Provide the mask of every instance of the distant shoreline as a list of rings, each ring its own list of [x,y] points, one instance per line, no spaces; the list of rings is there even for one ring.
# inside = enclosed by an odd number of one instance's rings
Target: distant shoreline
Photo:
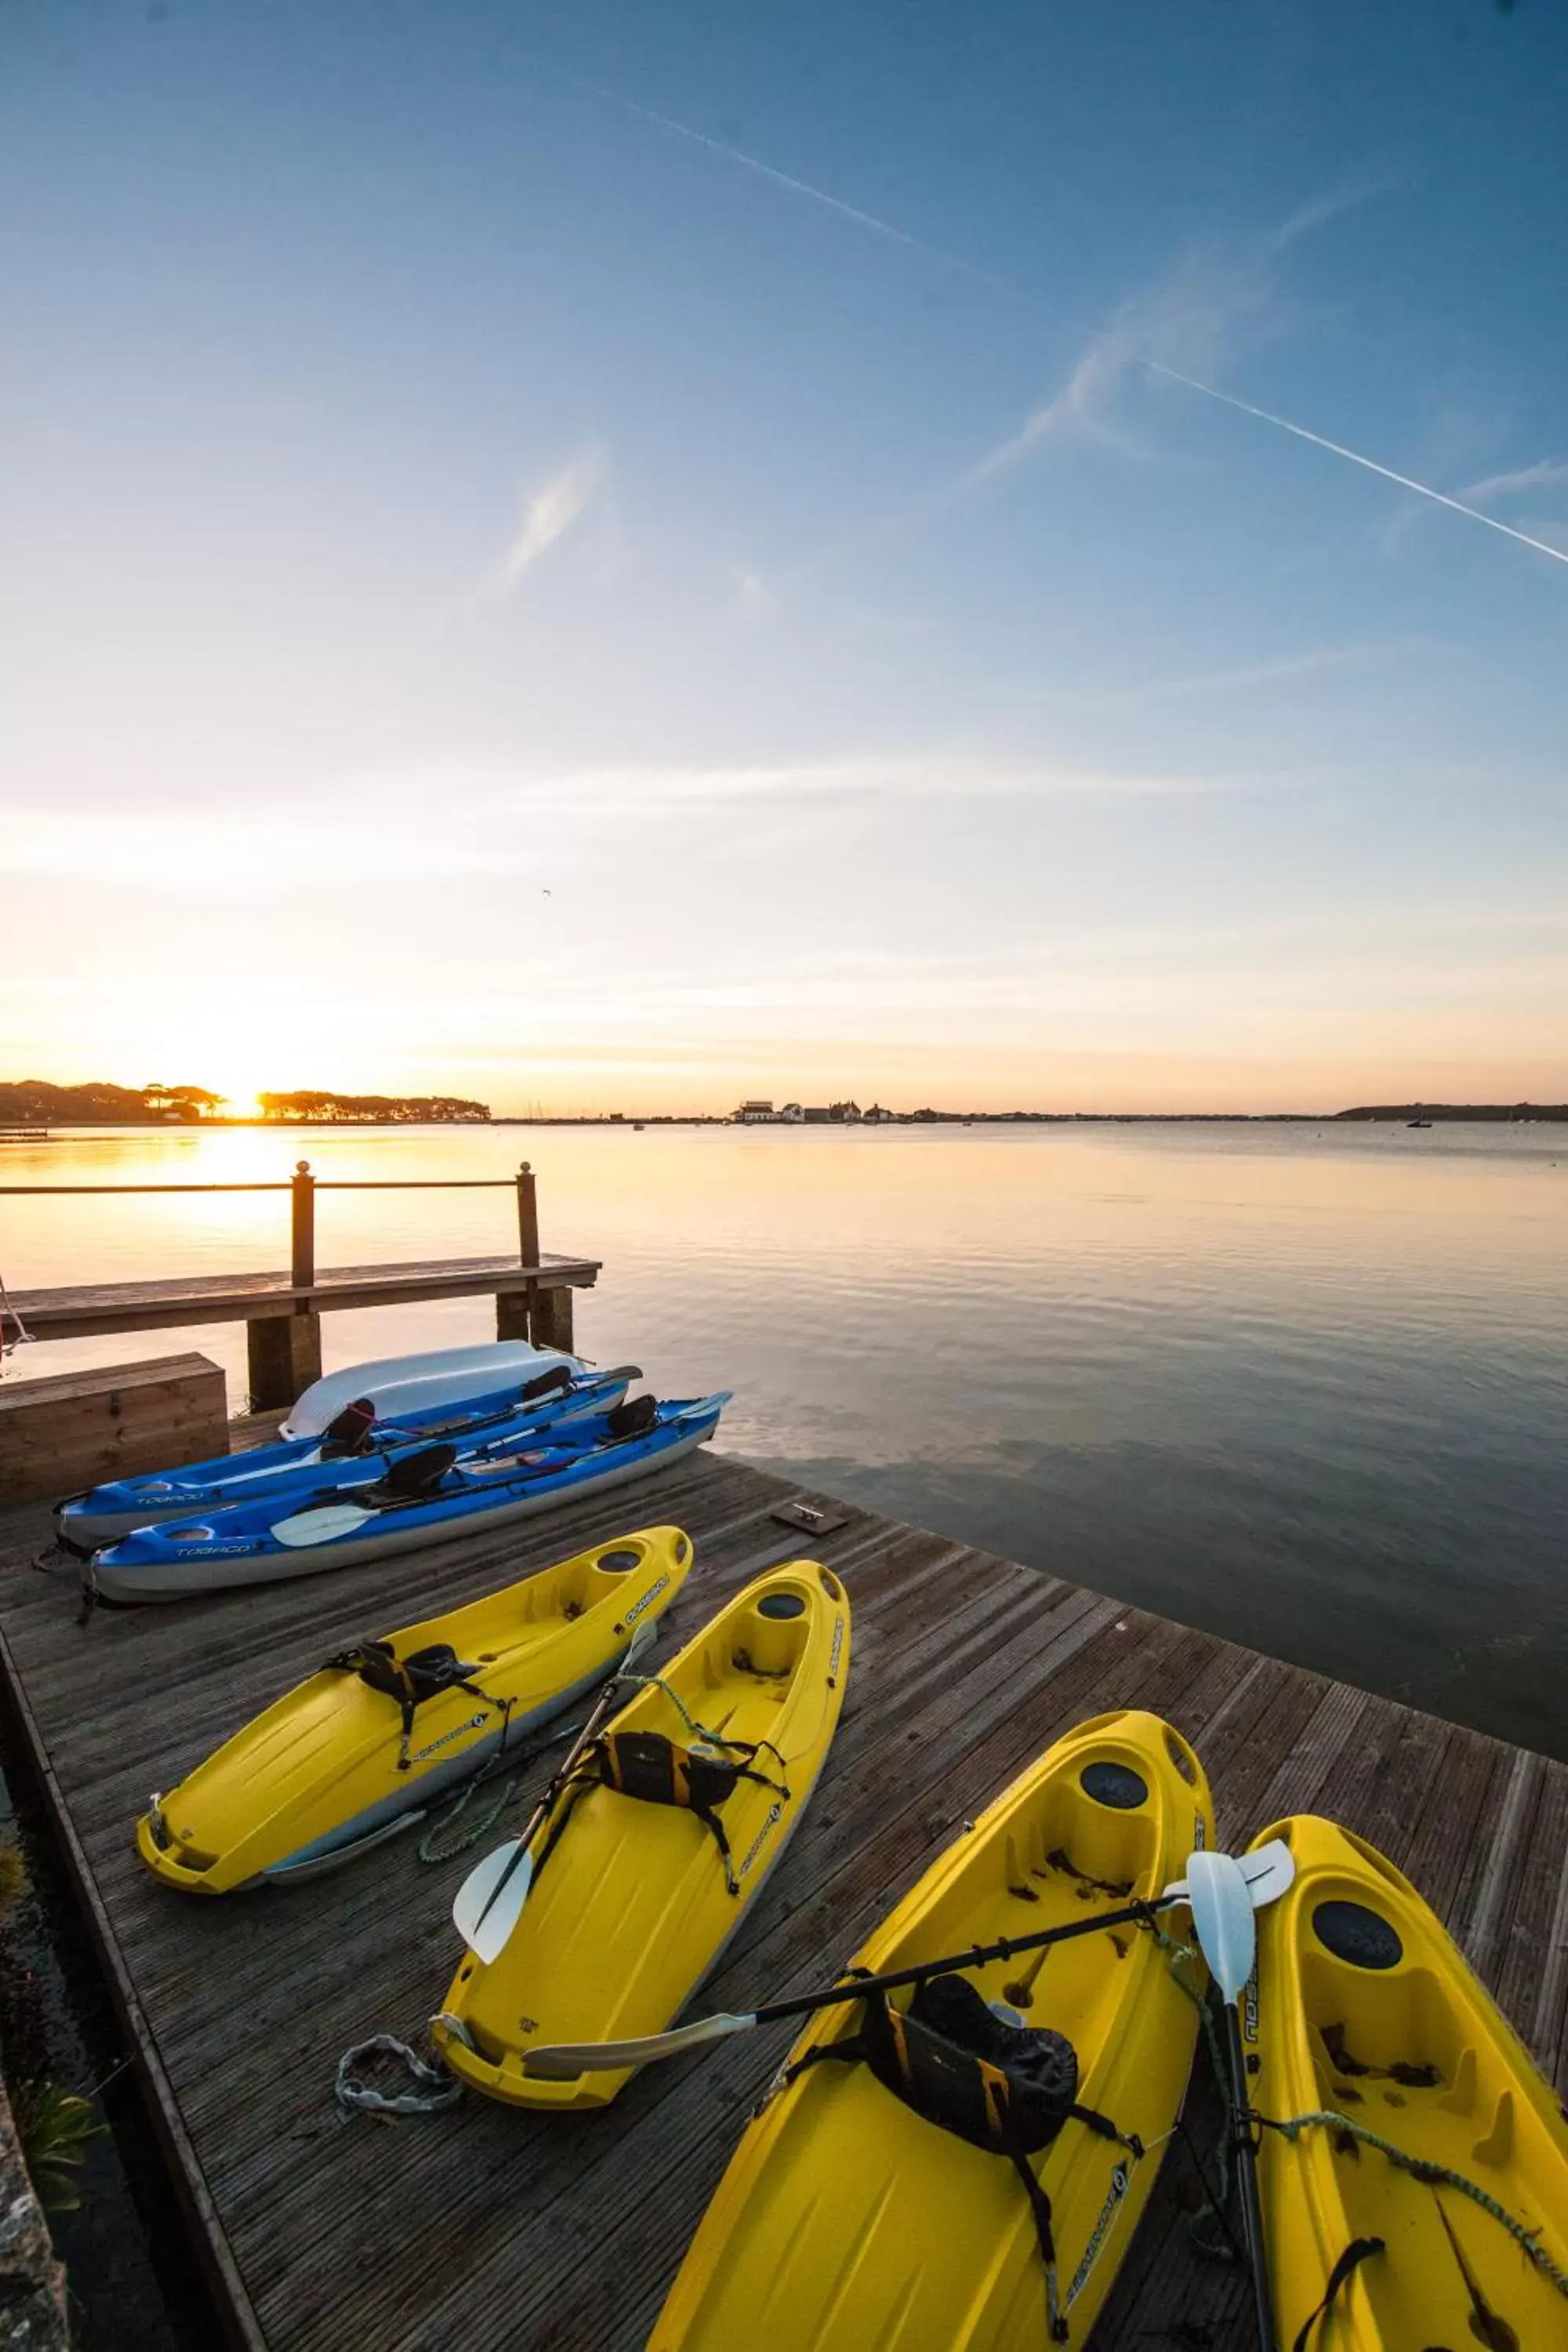
[[[1359,1107],[1332,1112],[1294,1111],[1268,1112],[981,1111],[933,1110],[890,1115],[880,1120],[815,1122],[816,1126],[1087,1125],[1208,1125],[1482,1124],[1568,1123],[1568,1104],[1447,1105],[1414,1104]],[[76,1118],[58,1115],[37,1122],[0,1120],[0,1140],[46,1140],[56,1134],[113,1127],[171,1134],[240,1129],[283,1135],[351,1130],[389,1132],[410,1127],[565,1128],[769,1127],[795,1124],[773,1118],[738,1122],[731,1114],[619,1113],[496,1115],[487,1119],[422,1120],[406,1118],[342,1118],[316,1120],[206,1118],[174,1120],[154,1114],[142,1118]]]

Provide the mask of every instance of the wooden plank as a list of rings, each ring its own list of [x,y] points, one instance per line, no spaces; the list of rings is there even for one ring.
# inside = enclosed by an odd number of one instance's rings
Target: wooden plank
[[[309,1285],[296,1285],[286,1272],[248,1273],[74,1286],[11,1294],[11,1307],[36,1339],[42,1339],[288,1316],[307,1306],[324,1313],[457,1297],[522,1292],[542,1282],[568,1289],[594,1286],[602,1262],[543,1254],[533,1266],[503,1255],[324,1269]]]

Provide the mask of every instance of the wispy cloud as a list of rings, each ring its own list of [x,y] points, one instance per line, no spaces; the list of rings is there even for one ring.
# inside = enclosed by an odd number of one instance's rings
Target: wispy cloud
[[[574,527],[592,501],[603,478],[603,458],[597,450],[585,451],[539,490],[524,495],[519,525],[500,563],[489,584],[490,593],[502,596],[510,594],[528,571]]]
[[[1275,290],[1272,274],[1259,253],[1224,254],[1194,248],[1184,252],[1155,283],[1121,305],[1111,322],[1090,340],[1063,388],[960,478],[959,489],[973,490],[1017,465],[1052,437],[1089,437],[1130,455],[1149,456],[1149,446],[1115,417],[1118,396],[1128,372],[1163,362],[1166,368],[1216,373],[1242,340],[1257,341],[1268,331],[1268,314]]]
[[[1115,687],[1080,689],[1008,685],[998,681],[993,690],[1025,701],[1070,710],[1121,709],[1152,702],[1247,693],[1319,675],[1364,667],[1380,661],[1409,656],[1430,649],[1420,638],[1404,637],[1313,649],[1230,667],[1152,680],[1135,677]]]
[[[1469,485],[1458,494],[1472,505],[1485,506],[1496,499],[1546,489],[1568,488],[1568,462],[1542,460],[1526,467],[1489,477]]]
[[[111,817],[94,811],[37,805],[8,815],[0,834],[0,872],[26,879],[180,890],[195,887],[244,898],[282,887],[293,896],[314,886],[337,889],[346,871],[363,882],[434,887],[510,875],[549,877],[603,842],[603,828],[704,820],[721,808],[738,824],[746,814],[858,804],[897,813],[935,802],[1162,799],[1223,793],[1270,781],[1176,771],[1105,771],[953,751],[941,756],[863,753],[794,761],[606,767],[522,773],[500,767],[452,767],[324,782],[318,790],[235,814],[209,804]]]
[[[542,69],[670,134],[702,148],[874,236],[917,254],[1014,305],[1062,320],[1067,315],[1057,306],[975,264],[733,146],[535,55],[532,61]],[[1220,388],[1178,360],[1155,356],[1150,350],[1132,350],[1131,363],[1423,498],[1566,565],[1568,551],[1502,522],[1476,505],[1440,491],[1310,427]],[[1301,208],[1276,235],[1276,242],[1292,240],[1356,199],[1332,194]],[[1025,451],[1047,435],[1044,425],[1024,443]],[[1004,446],[1016,447],[1019,435]]]

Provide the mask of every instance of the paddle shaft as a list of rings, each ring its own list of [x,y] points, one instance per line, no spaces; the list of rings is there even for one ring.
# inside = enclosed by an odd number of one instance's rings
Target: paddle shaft
[[[1277,2352],[1258,2185],[1256,2144],[1252,2135],[1249,2095],[1237,2004],[1232,2000],[1225,2004],[1227,2049],[1233,2082],[1233,2108],[1238,2179],[1244,2233],[1254,2289],[1256,2326],[1260,2352]]]
[[[476,1932],[529,1853],[531,1840],[559,1798],[563,1783],[615,1703],[625,1659],[603,1687],[598,1698],[568,1752],[560,1764],[518,1839],[517,1851],[490,1894],[476,1924]]]
[[[965,1951],[879,1974],[851,1977],[816,1992],[763,2005],[750,2014],[754,2024],[763,2024],[795,2017],[875,1991],[894,1990],[921,1982],[929,1978],[979,1967],[1114,1927],[1145,1922],[1153,1911],[1185,1900],[1184,1893],[1162,1895],[1108,1912],[1097,1913],[1066,1925],[971,1948]]]

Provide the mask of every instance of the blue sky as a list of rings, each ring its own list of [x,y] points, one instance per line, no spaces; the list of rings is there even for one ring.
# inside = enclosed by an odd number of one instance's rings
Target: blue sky
[[[1297,5],[12,5],[0,26],[0,887],[28,988],[7,991],[0,1057],[9,1075],[461,1088],[507,1107],[724,1106],[740,1092],[1094,1108],[1308,1108],[1373,1097],[1568,1095],[1568,564],[1522,540],[1568,551],[1567,23],[1542,0]],[[1231,404],[1296,424],[1473,509],[1456,512]]]

